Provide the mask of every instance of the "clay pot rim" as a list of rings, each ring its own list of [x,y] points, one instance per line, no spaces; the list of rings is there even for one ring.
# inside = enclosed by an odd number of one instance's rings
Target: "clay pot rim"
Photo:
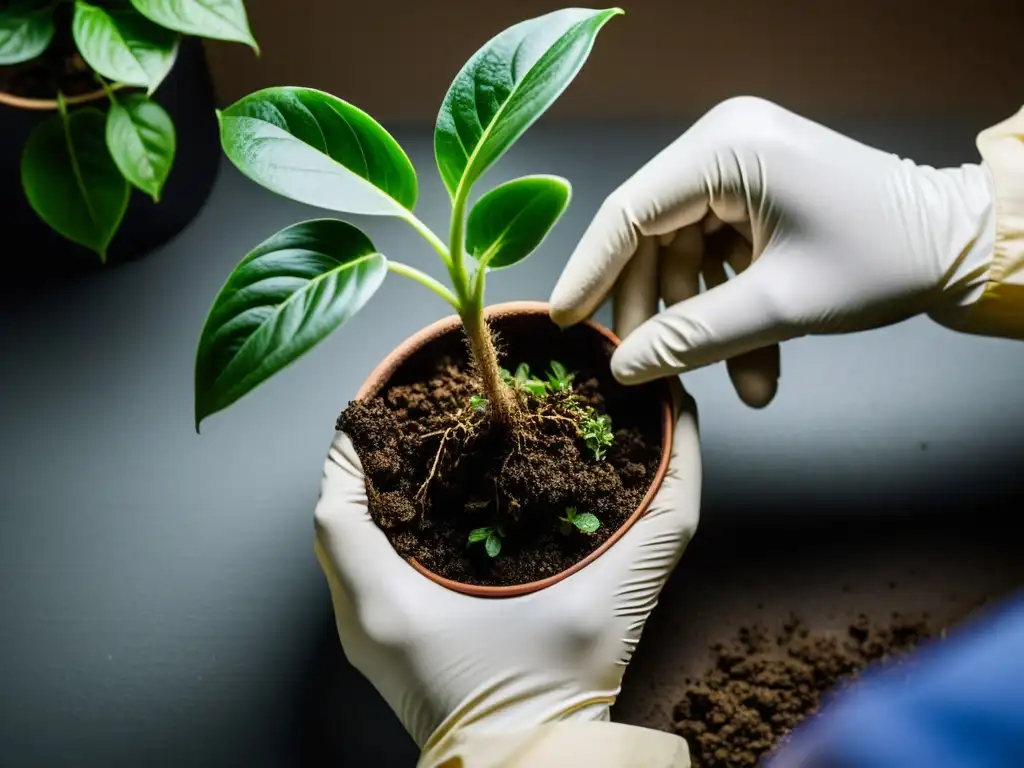
[[[58,101],[54,99],[44,99],[23,97],[0,90],[0,104],[9,106],[18,109],[37,111],[54,111],[58,109]],[[102,87],[94,91],[73,96],[66,96],[64,100],[68,106],[81,105],[101,100],[106,97],[106,93]],[[127,86],[121,83],[114,83],[109,86],[112,91],[118,91]]]
[[[668,382],[662,382],[663,392],[660,402],[662,433],[662,449],[659,464],[648,491],[636,508],[615,532],[596,549],[584,558],[561,572],[537,581],[511,586],[487,586],[467,584],[451,580],[434,573],[412,558],[407,561],[419,573],[440,586],[469,596],[487,598],[505,598],[521,596],[547,588],[569,577],[596,560],[606,552],[644,515],[667,474],[672,447],[674,419],[672,394]],[[435,322],[409,337],[391,352],[370,374],[356,395],[355,400],[365,400],[374,396],[384,388],[397,370],[416,351],[429,342],[437,339],[459,328],[462,322],[457,315],[451,315]],[[485,317],[489,319],[512,316],[533,315],[549,316],[549,304],[537,301],[516,301],[492,305],[484,309]],[[621,341],[610,330],[587,318],[580,323],[601,335],[617,347]]]

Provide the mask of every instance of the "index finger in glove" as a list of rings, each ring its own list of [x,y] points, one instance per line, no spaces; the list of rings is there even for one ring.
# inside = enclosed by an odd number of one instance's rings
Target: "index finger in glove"
[[[642,237],[664,234],[701,219],[707,211],[708,200],[703,179],[699,173],[691,176],[688,183],[674,175],[673,185],[669,189],[659,177],[660,155],[606,199],[575,249],[555,286],[550,299],[552,319],[561,326],[572,325],[590,316],[606,297],[637,250]],[[666,202],[658,197],[669,197]]]
[[[712,209],[730,223],[745,218],[744,176],[740,161],[734,152],[724,150],[725,132],[743,124],[744,101],[737,99],[720,105],[706,114],[673,143],[659,153],[607,198],[572,254],[551,296],[551,317],[558,325],[567,326],[583,320],[594,312],[615,284],[625,266],[635,254],[641,238],[664,235],[700,221]]]

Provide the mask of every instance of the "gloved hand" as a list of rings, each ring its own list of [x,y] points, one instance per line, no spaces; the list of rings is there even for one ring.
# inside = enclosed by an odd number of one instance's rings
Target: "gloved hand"
[[[624,383],[638,383],[725,360],[740,397],[751,406],[763,406],[773,398],[777,386],[780,342],[805,335],[842,333],[884,326],[923,312],[951,327],[959,327],[966,307],[980,297],[992,257],[995,228],[990,171],[982,164],[935,170],[864,145],[763,100],[741,97],[719,104],[609,196],[578,245],[551,296],[552,318],[564,326],[589,316],[611,290],[641,316],[655,315],[660,297],[668,307],[625,339],[612,360],[613,373]],[[683,301],[696,292],[701,274],[707,291]],[[737,274],[729,280],[724,263]]]
[[[556,720],[605,720],[618,692],[624,671],[662,587],[695,530],[699,513],[701,474],[695,405],[682,394],[669,471],[647,513],[607,553],[577,573],[541,592],[509,599],[474,598],[453,592],[423,578],[399,556],[368,514],[366,490],[359,460],[346,434],[338,433],[328,454],[316,513],[316,552],[329,584],[341,642],[348,660],[374,684],[422,750],[435,750],[452,731],[487,735],[518,731]]]
[[[823,709],[821,715],[795,730],[786,746],[767,761],[767,768],[1007,768],[1024,765],[1024,631],[1024,594],[992,614],[949,635],[945,641],[932,643],[911,656],[905,665],[869,674]]]

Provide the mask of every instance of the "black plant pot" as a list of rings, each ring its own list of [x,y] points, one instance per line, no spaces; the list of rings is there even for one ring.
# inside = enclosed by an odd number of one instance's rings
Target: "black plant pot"
[[[108,251],[107,265],[101,265],[97,254],[58,235],[41,220],[28,204],[21,186],[20,161],[25,142],[36,126],[53,115],[53,110],[25,109],[0,103],[0,262],[2,266],[0,296],[5,301],[15,300],[117,265],[144,257],[179,234],[199,213],[212,190],[221,157],[213,89],[202,43],[193,37],[182,40],[176,64],[153,98],[165,108],[176,124],[177,148],[175,161],[158,204],[134,187],[124,219]],[[95,105],[104,108],[104,102],[98,99]]]

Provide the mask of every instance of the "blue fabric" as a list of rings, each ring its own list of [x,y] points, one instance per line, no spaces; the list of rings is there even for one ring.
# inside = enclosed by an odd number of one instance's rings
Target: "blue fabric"
[[[924,645],[908,658],[908,665],[872,672],[824,707],[821,715],[794,732],[791,742],[768,763],[769,768],[816,768],[820,766],[848,768],[1024,768],[1024,594],[946,637]]]

